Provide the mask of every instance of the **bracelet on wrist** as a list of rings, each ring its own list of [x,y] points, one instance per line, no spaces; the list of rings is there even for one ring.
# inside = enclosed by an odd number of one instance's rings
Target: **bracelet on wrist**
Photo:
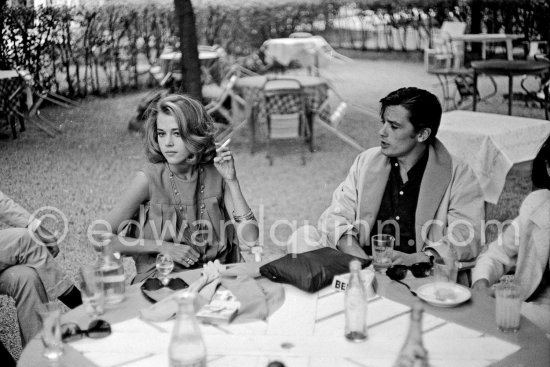
[[[256,220],[254,214],[250,208],[249,212],[243,215],[236,215],[234,211],[233,212],[233,216],[236,223],[247,222]]]

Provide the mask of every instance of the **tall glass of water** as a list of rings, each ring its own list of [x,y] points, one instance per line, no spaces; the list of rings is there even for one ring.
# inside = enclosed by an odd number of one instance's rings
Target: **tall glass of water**
[[[374,268],[378,271],[388,268],[392,264],[393,250],[395,242],[395,238],[391,235],[387,234],[378,234],[371,237],[373,261]]]
[[[156,268],[159,274],[161,274],[161,280],[163,285],[167,285],[169,281],[168,275],[171,273],[174,267],[174,263],[172,258],[169,254],[165,253],[158,253],[156,260]]]
[[[104,287],[100,271],[97,266],[86,265],[86,266],[81,267],[80,272],[81,280],[80,282],[81,294],[84,307],[87,313],[91,318],[95,318],[104,313]]]
[[[41,336],[44,346],[43,356],[48,360],[55,361],[61,357],[63,353],[63,345],[61,337],[60,319],[61,311],[59,304],[56,302],[47,302],[49,303],[42,304],[38,311],[42,324],[42,329]]]

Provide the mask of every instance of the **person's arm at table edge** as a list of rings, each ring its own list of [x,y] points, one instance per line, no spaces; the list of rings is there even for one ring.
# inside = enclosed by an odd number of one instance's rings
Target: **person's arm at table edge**
[[[332,196],[331,204],[323,213],[319,219],[318,224],[318,228],[326,245],[347,253],[363,253],[362,257],[366,256],[360,246],[360,243],[357,237],[357,231],[354,226],[358,198],[357,179],[359,172],[360,161],[363,154],[359,154],[356,158],[349,170],[348,174],[345,179],[335,190]]]

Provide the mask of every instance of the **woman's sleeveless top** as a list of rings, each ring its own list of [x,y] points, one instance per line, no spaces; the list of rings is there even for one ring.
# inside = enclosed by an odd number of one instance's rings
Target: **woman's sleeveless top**
[[[185,180],[173,174],[171,181],[170,177],[171,173],[166,163],[156,163],[145,166],[142,170],[147,176],[149,183],[149,201],[143,204],[134,219],[139,222],[139,226],[132,226],[126,235],[133,237],[185,244],[193,246],[200,253],[200,259],[192,268],[202,267],[204,263],[217,259],[223,263],[230,263],[242,261],[234,228],[224,204],[225,185],[222,177],[216,169],[213,164],[200,165],[191,178]],[[133,256],[137,273],[132,283],[140,282],[155,275],[156,254],[141,254]],[[189,269],[175,262],[174,272]]]

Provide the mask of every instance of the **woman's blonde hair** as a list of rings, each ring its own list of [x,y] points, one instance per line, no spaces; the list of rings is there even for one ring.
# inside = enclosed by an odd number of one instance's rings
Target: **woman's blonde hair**
[[[186,95],[174,94],[170,94],[151,104],[146,112],[147,120],[145,127],[145,152],[149,161],[153,163],[165,162],[166,160],[160,149],[157,138],[157,120],[159,112],[174,117],[178,125],[180,135],[185,144],[186,148],[191,152],[192,156],[187,160],[189,164],[193,165],[210,162],[216,156],[214,138],[215,127],[211,117],[206,111],[201,103],[193,98]]]

